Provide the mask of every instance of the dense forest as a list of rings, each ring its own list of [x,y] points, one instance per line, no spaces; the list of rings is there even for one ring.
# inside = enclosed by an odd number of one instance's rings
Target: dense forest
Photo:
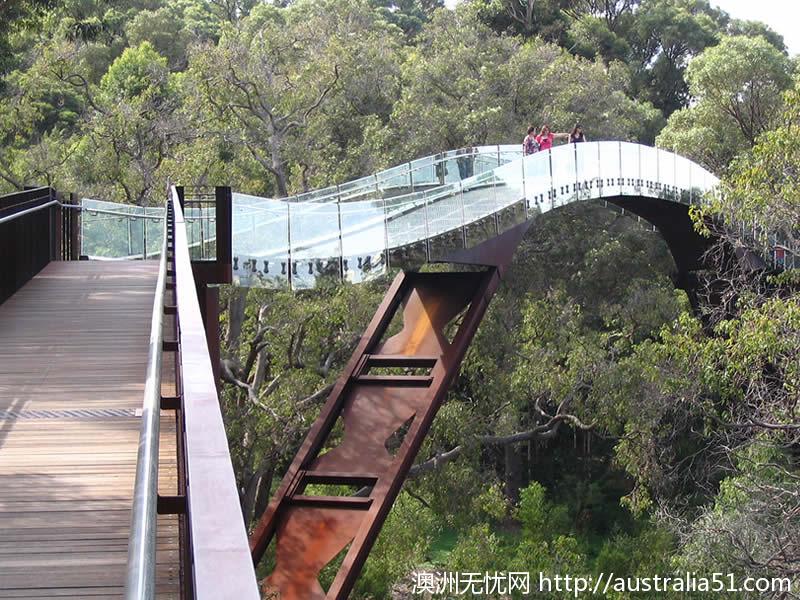
[[[239,192],[276,197],[346,181],[427,154],[466,146],[520,142],[529,124],[566,131],[579,121],[590,138],[654,143],[698,161],[722,177],[722,193],[697,214],[698,227],[713,226],[723,243],[742,247],[742,223],[784,232],[797,247],[800,216],[800,70],[779,35],[761,23],[738,21],[703,0],[465,0],[450,10],[437,0],[120,0],[0,0],[0,193],[40,183],[100,199],[159,206],[168,180],[189,186],[230,185]],[[727,263],[700,275],[711,292],[692,305],[677,284],[675,264],[663,239],[646,224],[588,202],[554,211],[535,222],[492,306],[357,584],[354,598],[411,598],[415,573],[438,571],[522,571],[567,574],[666,575],[685,572],[790,579],[793,592],[663,594],[675,598],[800,598],[800,272],[752,272]],[[382,279],[359,285],[324,283],[303,291],[223,289],[224,412],[247,525],[259,517],[389,283]],[[606,598],[654,597],[652,593],[608,592]]]

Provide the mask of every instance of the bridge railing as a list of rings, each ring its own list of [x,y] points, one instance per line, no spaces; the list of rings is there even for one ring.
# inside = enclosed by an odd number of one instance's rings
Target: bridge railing
[[[198,297],[198,280],[195,273],[214,272],[214,265],[200,265],[190,259],[190,246],[180,192],[171,186],[163,226],[160,270],[153,310],[149,360],[143,407],[128,563],[126,596],[129,600],[155,597],[156,514],[177,514],[179,518],[181,593],[182,598],[217,599],[258,599],[259,595],[244,525],[220,407],[210,348]],[[176,411],[178,492],[170,496],[158,496],[159,433],[162,410]],[[162,396],[161,367],[164,352],[171,354],[170,365],[175,364],[175,396]],[[225,271],[225,251],[217,251],[218,271]]]
[[[700,204],[719,181],[714,175],[696,163],[667,150],[617,140],[564,145],[523,158],[520,146],[490,146],[458,150],[420,159],[350,182],[280,200],[232,192],[232,222],[229,227],[233,240],[233,281],[241,286],[307,289],[328,278],[356,283],[382,275],[391,268],[417,265],[460,247],[471,247],[501,232],[520,221],[576,201],[618,198],[654,198],[687,204]],[[194,221],[189,229],[191,247],[201,250],[217,241],[207,235],[214,230],[216,215],[209,211],[192,214],[187,210],[185,217]],[[791,265],[798,252],[777,240],[761,240],[761,253]],[[84,217],[84,247],[92,246],[94,252],[117,252],[94,235],[91,210]],[[126,229],[140,227],[131,219],[118,218],[116,244],[125,246]]]
[[[19,289],[51,261],[78,259],[78,217],[69,210],[62,210],[62,205],[55,190],[46,186],[0,196],[0,304]]]
[[[498,148],[491,169],[473,167],[478,155],[455,154],[434,166],[445,176],[440,185],[413,192],[388,196],[377,182],[371,197],[359,201],[291,202],[233,194],[234,278],[242,285],[299,289],[313,287],[320,279],[335,277],[355,283],[385,273],[389,267],[416,265],[461,247],[471,247],[530,217],[576,201],[627,196],[662,198],[677,202],[699,203],[718,180],[704,168],[671,152],[631,143],[611,141],[564,145],[523,158],[517,146]],[[458,170],[457,176],[451,182],[449,172]]]

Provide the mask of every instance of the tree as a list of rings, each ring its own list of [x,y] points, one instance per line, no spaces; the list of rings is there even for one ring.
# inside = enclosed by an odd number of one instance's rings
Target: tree
[[[223,325],[225,349],[222,376],[224,383],[223,405],[230,445],[246,524],[258,519],[266,507],[274,478],[280,477],[306,433],[308,426],[324,403],[336,377],[355,346],[379,299],[385,282],[375,284],[343,285],[336,283],[305,292],[299,297],[288,291],[251,290],[248,295],[232,291],[226,299],[227,309]]]
[[[772,127],[779,117],[782,100],[781,94],[791,83],[791,61],[762,37],[723,37],[720,44],[706,50],[691,62],[687,71],[690,92],[696,101],[694,105],[674,113],[658,140],[659,145],[676,148],[719,172],[742,150],[753,146],[760,135]]]
[[[625,37],[614,32],[605,20],[590,14],[582,15],[573,22],[569,29],[570,39],[574,40],[571,48],[577,54],[589,58],[601,57],[608,62],[616,60],[626,61],[631,52],[631,47]]]
[[[635,18],[629,35],[633,49],[633,68],[635,72],[636,92],[653,103],[666,116],[687,105],[689,98],[688,87],[684,79],[684,71],[690,58],[717,42],[720,30],[721,13],[712,9],[706,0],[644,0],[635,14]]]
[[[715,109],[727,114],[736,124],[748,144],[752,146],[759,135],[771,127],[774,117],[780,112],[781,94],[791,83],[790,73],[791,65],[787,58],[761,37],[752,38],[738,36],[723,38],[719,45],[707,50],[692,62],[687,72],[687,77],[692,95],[699,100],[708,102]]]
[[[330,12],[320,5],[308,6],[300,4],[284,9],[261,7],[244,20],[240,29],[227,28],[217,47],[207,46],[194,55],[191,69],[197,96],[202,99],[209,120],[205,125],[228,142],[241,146],[260,167],[270,175],[277,195],[285,197],[289,192],[293,167],[300,167],[298,157],[308,152],[299,142],[315,114],[321,111],[341,86],[341,62],[350,60],[354,48],[349,39],[356,40],[361,33],[379,42],[376,32],[368,33],[370,26],[377,25],[374,12],[361,3],[339,10],[332,3]],[[320,35],[320,30],[328,29],[329,35]]]
[[[599,62],[577,59],[554,45],[534,40],[522,43],[507,36],[499,36],[480,21],[474,7],[464,5],[451,12],[438,12],[421,38],[419,48],[404,65],[404,92],[392,115],[391,132],[399,143],[391,148],[390,163],[461,146],[501,143],[521,139],[528,124],[536,126],[548,122],[557,129],[566,129],[580,121],[591,135],[600,139],[645,139],[659,118],[651,106],[631,100],[626,93],[630,84],[627,70],[617,63],[608,67]]]
[[[800,244],[796,223],[800,222],[800,190],[798,186],[798,170],[800,166],[800,142],[797,137],[800,126],[800,80],[796,80],[794,88],[784,93],[784,109],[774,119],[776,128],[761,135],[753,149],[741,155],[733,164],[729,174],[722,182],[723,194],[715,197],[712,209],[715,215],[725,219],[738,230],[741,224],[747,224],[747,230],[754,223],[762,233],[768,232],[796,251]]]
[[[754,38],[759,37],[763,38],[783,54],[789,54],[783,37],[763,22],[755,21],[732,19],[727,27],[727,34],[730,36],[744,36]]]
[[[726,285],[727,302],[706,307],[715,317],[710,331],[688,314],[661,332],[659,341],[641,347],[627,363],[628,380],[639,392],[626,389],[622,395],[637,398],[626,424],[627,438],[618,448],[618,457],[639,484],[630,501],[642,507],[653,501],[674,525],[683,542],[679,565],[720,565],[741,576],[780,576],[796,582],[798,573],[797,518],[800,507],[800,475],[796,451],[800,438],[800,417],[797,400],[800,341],[800,306],[796,268],[772,277],[733,264],[714,275],[715,296],[720,297],[720,283]],[[761,134],[753,148],[745,151],[732,164],[707,212],[722,225],[717,229],[728,247],[754,247],[750,226],[785,237],[790,250],[797,247],[796,223],[800,217],[795,171],[800,161],[797,131],[800,121],[800,96],[797,87],[785,94],[785,106],[775,120],[775,129]],[[774,238],[755,250],[770,251]],[[769,597],[785,597],[778,590]]]
[[[54,0],[6,0],[0,3],[0,91],[2,91],[2,78],[10,69],[14,60],[14,56],[11,36],[16,32],[28,26],[48,8],[54,5]]]
[[[573,18],[578,18],[583,15],[590,15],[601,19],[605,24],[609,31],[616,33],[620,32],[624,27],[626,22],[640,4],[642,0],[580,0],[567,9]]]
[[[84,106],[81,95],[73,86],[52,76],[49,59],[52,55],[46,49],[38,52],[27,70],[15,70],[6,77],[0,105],[0,144],[3,150],[0,154],[0,180],[7,189],[23,189],[26,185],[39,184],[53,185],[62,175],[64,166],[75,150],[76,142],[75,136],[80,129]]]
[[[158,54],[148,41],[135,48],[129,48],[111,65],[98,86],[92,86],[83,75],[69,70],[69,63],[60,76],[83,91],[89,106],[86,131],[80,142],[72,167],[86,184],[92,185],[107,198],[111,186],[126,202],[143,205],[166,186],[166,174],[160,169],[177,144],[186,139],[187,131],[178,117],[181,100],[177,82],[167,67],[167,60]]]
[[[434,10],[444,7],[444,0],[370,0],[370,4],[376,8],[387,22],[394,24],[401,28],[407,37],[413,39],[428,21]]]
[[[507,32],[523,36],[527,38],[537,36],[551,42],[563,41],[563,35],[567,25],[567,19],[565,13],[561,11],[574,3],[569,0],[474,0],[477,12],[483,22],[499,33]]]

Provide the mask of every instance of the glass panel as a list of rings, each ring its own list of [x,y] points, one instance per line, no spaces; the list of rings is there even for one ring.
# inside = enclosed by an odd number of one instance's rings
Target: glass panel
[[[425,215],[425,193],[419,192],[401,197],[397,197],[386,201],[386,207],[388,235],[388,248],[394,248],[401,247],[427,238],[427,223]]]
[[[659,178],[658,171],[658,154],[657,149],[643,146],[639,146],[640,152],[640,157],[641,173],[640,177],[643,181],[642,186],[641,193],[650,196],[657,196],[657,183]]]
[[[341,253],[339,234],[339,212],[337,203],[328,202],[326,203],[294,203],[289,206],[289,215],[293,289],[304,289],[314,287],[317,276],[327,272],[327,263],[338,263]]]
[[[406,164],[381,172],[378,178],[379,184],[379,188],[383,197],[387,198],[408,193],[411,191],[410,175],[409,166]]]
[[[494,169],[498,166],[498,161],[497,146],[480,146],[476,148],[476,152],[474,174],[481,174]]]
[[[429,242],[430,255],[432,260],[439,259],[445,259],[453,251],[464,247],[464,231],[461,227],[431,238]]]
[[[661,149],[657,149],[658,163],[658,184],[657,188],[659,192],[659,196],[663,198],[676,199],[677,195],[675,191],[676,171],[676,159],[675,154]]]
[[[115,258],[123,257],[138,258],[144,258],[145,254],[145,244],[146,240],[145,219],[135,216],[131,216],[130,218],[124,219],[110,217],[118,224],[117,227],[109,227],[109,233],[113,233],[115,229],[123,228],[127,225],[129,232],[128,254],[119,255],[115,253],[111,256]],[[130,210],[131,215],[135,214],[133,210]],[[108,222],[109,226],[112,223]]]
[[[436,166],[435,157],[426,157],[424,158],[415,160],[410,163],[412,183],[412,187],[414,191],[419,191],[420,188],[427,188],[435,185],[439,185],[440,181],[440,173]]]
[[[676,172],[675,184],[678,188],[681,202],[689,203],[691,195],[691,161],[679,155],[675,155],[675,174]]]
[[[501,233],[526,220],[527,216],[525,202],[524,200],[512,204],[501,210],[497,215],[498,228]]]
[[[344,280],[356,283],[386,272],[385,248],[386,244],[385,201],[377,202],[354,202],[341,204],[342,242],[343,261],[342,266]]]
[[[373,200],[377,195],[376,179],[373,177],[366,177],[344,183],[338,186],[340,201],[345,202],[358,201],[368,199],[363,196],[371,192]]]
[[[492,172],[488,172],[470,179],[462,183],[463,195],[464,219],[465,223],[469,223],[493,214],[497,209],[494,190],[494,178]]]
[[[444,182],[447,184],[459,183],[462,178],[463,165],[455,158],[449,158],[438,165],[443,170]]]
[[[146,207],[143,214],[148,218],[143,218],[143,224],[145,237],[143,243],[146,248],[146,254],[148,259],[159,259],[163,243],[164,227],[163,217],[164,209],[159,207]]]
[[[549,153],[545,152],[540,152],[527,157],[523,161],[525,185],[525,193],[528,200],[529,207],[535,209],[539,212],[543,212],[551,208],[550,192],[552,187],[552,181],[550,171],[550,166]]]
[[[639,145],[624,142],[620,144],[621,166],[621,179],[622,181],[620,191],[622,194],[633,195],[638,195],[641,189],[640,166]]]
[[[297,201],[334,202],[338,196],[338,189],[335,185],[317,190],[315,190],[299,195],[292,199],[292,201]]]
[[[692,188],[691,197],[691,202],[696,204],[702,201],[706,188],[706,170],[694,163],[691,163],[690,168],[690,175]]]
[[[575,147],[578,190],[578,195],[579,199],[584,200],[600,197],[600,161],[598,153],[599,148],[595,143],[583,143],[571,144]]]
[[[523,183],[523,170],[524,166],[522,161],[514,161],[497,168],[494,173],[495,201],[498,209],[509,206],[522,200],[525,196],[525,191]]]
[[[600,173],[602,180],[602,196],[608,197],[618,195],[621,193],[620,145],[618,142],[597,142],[598,150],[600,161]]]
[[[577,188],[575,154],[574,145],[570,144],[556,147],[550,150],[551,154],[553,179],[553,186],[556,190],[555,195],[555,206],[561,206],[571,202],[577,197]]]
[[[289,245],[289,204],[285,202],[241,194],[233,193],[232,204],[233,212],[232,216],[233,276],[235,282],[256,287],[289,287],[288,249]]]
[[[191,260],[214,260],[216,256],[216,233],[215,206],[213,202],[187,199],[184,205],[184,217]],[[151,230],[157,234],[153,227],[153,221],[148,221],[147,232],[148,254],[152,251],[153,237],[150,233]],[[162,239],[159,234],[157,239]]]
[[[447,185],[425,193],[425,199],[427,206],[425,210],[425,214],[428,221],[427,237],[432,237],[456,229],[460,229],[464,222],[464,213],[461,190],[461,183]]]
[[[512,146],[504,145],[506,146],[500,146],[500,161],[501,165],[523,159],[523,155],[521,149],[521,145],[519,146],[516,145]]]
[[[417,267],[424,263],[427,259],[427,242],[422,241],[400,247],[394,247],[390,249],[390,266],[393,268],[400,268],[404,269]]]
[[[159,256],[163,232],[163,208],[145,208],[136,206],[82,198],[81,203],[84,209],[81,214],[81,254],[94,258],[144,258],[146,242],[150,258]]]
[[[475,221],[468,224],[465,228],[466,247],[472,247],[497,235],[497,223],[495,215],[491,215]]]
[[[455,161],[459,176],[459,180],[467,179],[475,175],[476,171],[476,161],[478,157],[478,153],[477,149],[471,148],[466,148],[457,151]]]

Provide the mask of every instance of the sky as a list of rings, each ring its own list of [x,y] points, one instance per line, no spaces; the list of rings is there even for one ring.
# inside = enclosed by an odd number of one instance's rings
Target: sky
[[[799,0],[712,0],[711,4],[725,11],[734,18],[746,20],[756,20],[764,22],[783,37],[791,55],[800,54],[800,4]]]
[[[792,55],[800,54],[800,4],[800,0],[711,0],[711,4],[725,11],[735,18],[746,20],[758,20],[767,24],[782,36]],[[445,0],[446,5],[452,7],[459,0]]]

